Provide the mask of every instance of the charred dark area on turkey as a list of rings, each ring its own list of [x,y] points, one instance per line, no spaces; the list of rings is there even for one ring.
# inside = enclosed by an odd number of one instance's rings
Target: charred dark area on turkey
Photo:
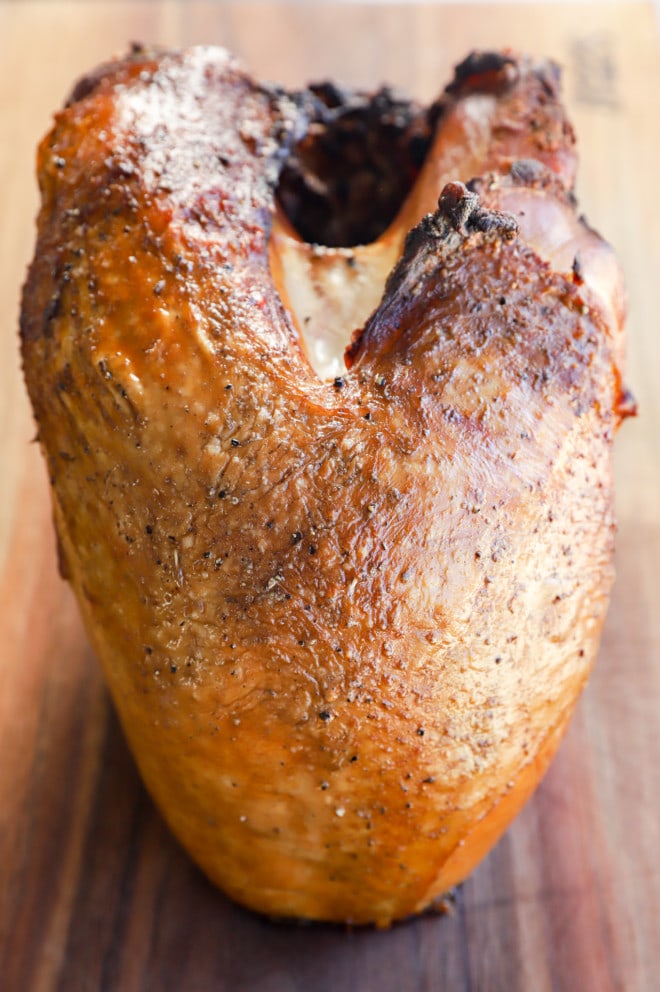
[[[438,200],[438,210],[436,217],[444,218],[455,231],[476,232],[487,234],[495,233],[506,239],[512,239],[518,231],[517,222],[513,216],[481,207],[478,195],[460,182],[452,182],[445,185]]]
[[[475,51],[456,67],[454,78],[441,97],[427,109],[384,88],[370,94],[320,82],[292,95],[308,123],[303,137],[295,144],[281,172],[277,195],[284,212],[304,241],[331,247],[346,247],[374,242],[391,224],[415,182],[431,146],[438,123],[446,109],[458,99],[480,92],[502,97],[525,79],[526,99],[531,109],[529,125],[535,133],[540,153],[574,142],[572,130],[561,109],[553,105],[558,101],[560,69],[552,60],[528,61],[507,52]]]
[[[503,52],[476,51],[471,53],[460,63],[455,68],[454,80],[446,87],[446,92],[453,95],[461,95],[478,90],[497,92],[507,88],[516,79],[518,72],[516,59]]]
[[[436,212],[425,216],[407,235],[402,256],[388,278],[381,306],[347,348],[345,358],[349,369],[374,346],[388,320],[394,325],[401,324],[399,318],[414,296],[419,296],[418,289],[423,280],[435,275],[452,256],[462,251],[470,235],[481,235],[492,240],[512,242],[518,234],[517,220],[512,215],[483,207],[478,195],[461,182],[453,182],[445,185],[439,198]],[[388,333],[391,342],[395,337]]]
[[[437,211],[424,217],[420,222],[407,236],[402,257],[390,275],[385,290],[385,298],[394,297],[403,285],[409,282],[415,283],[428,268],[432,271],[439,267],[444,256],[456,250],[470,234],[478,233],[508,241],[515,237],[518,229],[514,216],[482,207],[478,196],[460,182],[446,184],[439,198]]]
[[[355,92],[326,82],[312,85],[297,97],[308,116],[309,124],[304,136],[294,148],[281,173],[277,194],[285,214],[304,241],[335,247],[370,243],[378,238],[393,220],[415,181],[429,149],[440,111],[438,103],[424,109],[384,88],[373,94]]]
[[[521,69],[520,60],[509,53],[496,51],[474,51],[455,67],[454,79],[446,88],[446,93],[453,96],[466,95],[472,92],[488,92],[498,95],[508,89],[519,77]],[[561,73],[558,64],[549,59],[536,61],[533,68],[534,74],[548,97],[558,98]]]

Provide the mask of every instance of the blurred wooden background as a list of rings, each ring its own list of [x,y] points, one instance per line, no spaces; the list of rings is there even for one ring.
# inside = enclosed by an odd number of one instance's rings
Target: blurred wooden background
[[[654,9],[648,4],[421,5],[229,4],[154,0],[150,2],[0,1],[0,847],[0,987],[6,992],[134,992],[310,992],[614,992],[656,992],[660,984],[660,424],[658,293],[660,281],[660,209],[659,44]],[[630,297],[630,383],[640,403],[641,417],[624,425],[618,440],[618,577],[598,665],[561,752],[536,796],[486,862],[459,891],[453,917],[426,917],[386,932],[276,926],[228,903],[201,876],[171,839],[137,779],[68,589],[57,576],[46,481],[20,376],[16,337],[18,293],[32,248],[37,200],[33,168],[35,146],[77,76],[134,40],[180,45],[196,42],[225,44],[244,58],[257,74],[293,85],[327,76],[369,88],[386,80],[421,98],[433,97],[448,80],[451,66],[472,48],[509,45],[556,57],[565,67],[565,92],[581,143],[580,202],[589,218],[617,248],[626,271]]]

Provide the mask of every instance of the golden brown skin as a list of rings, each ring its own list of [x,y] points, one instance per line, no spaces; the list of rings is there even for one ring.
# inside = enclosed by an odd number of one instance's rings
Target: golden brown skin
[[[42,202],[35,258],[25,288],[21,323],[25,372],[50,473],[62,557],[142,776],[173,831],[211,879],[238,901],[268,914],[383,925],[421,910],[464,877],[489,849],[534,788],[554,752],[593,662],[613,576],[612,437],[624,408],[620,386],[622,299],[618,269],[600,239],[577,221],[570,196],[572,140],[565,124],[546,168],[482,154],[479,183],[480,200],[457,182],[445,188],[438,211],[412,232],[379,307],[353,341],[342,382],[324,381],[310,368],[301,334],[280,301],[281,275],[267,248],[280,162],[306,127],[302,103],[257,85],[223,51],[195,48],[185,53],[135,53],[82,84],[39,150]],[[493,82],[475,69],[463,85],[472,93]],[[544,234],[544,216],[564,230],[560,246]],[[572,237],[586,259],[572,270]],[[548,97],[552,120],[562,120],[555,97]],[[495,98],[512,96],[498,75]]]

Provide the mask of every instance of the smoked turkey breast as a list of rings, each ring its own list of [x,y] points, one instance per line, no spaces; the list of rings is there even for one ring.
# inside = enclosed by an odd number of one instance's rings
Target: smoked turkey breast
[[[269,915],[383,925],[423,910],[464,878],[487,852],[537,785],[562,736],[595,657],[613,576],[612,439],[631,403],[622,386],[624,299],[620,271],[611,250],[576,213],[574,136],[559,100],[557,67],[510,53],[473,53],[431,108],[420,108],[385,89],[362,95],[326,83],[295,93],[258,83],[223,49],[159,51],[139,47],[81,80],[38,151],[41,203],[36,250],[24,290],[21,324],[24,369],[49,472],[63,575],[70,581],[144,782],[175,835],[212,880],[234,899]]]

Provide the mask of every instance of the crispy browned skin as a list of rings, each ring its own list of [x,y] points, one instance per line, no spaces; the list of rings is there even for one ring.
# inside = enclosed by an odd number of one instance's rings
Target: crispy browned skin
[[[612,580],[611,439],[623,409],[620,385],[622,297],[617,267],[600,239],[577,221],[570,196],[572,139],[553,92],[547,94],[548,135],[556,141],[544,164],[514,166],[491,148],[504,140],[501,127],[481,157],[480,200],[457,182],[445,189],[439,210],[412,232],[380,306],[350,347],[351,368],[336,385],[315,375],[277,290],[277,259],[267,255],[274,190],[282,160],[305,129],[305,102],[258,86],[221,51],[198,48],[181,54],[135,53],[82,84],[39,150],[42,199],[37,248],[24,293],[22,327],[25,372],[50,473],[63,560],[143,778],[172,829],[211,878],[238,901],[271,914],[383,925],[421,909],[464,877],[491,846],[538,782],[556,747],[594,659]],[[472,64],[459,86],[512,101],[501,74],[522,63],[508,56],[494,67]],[[521,134],[507,110],[515,154]],[[456,89],[444,121],[456,120]],[[523,118],[528,111],[523,92],[515,91]],[[551,235],[565,225],[564,248]]]

